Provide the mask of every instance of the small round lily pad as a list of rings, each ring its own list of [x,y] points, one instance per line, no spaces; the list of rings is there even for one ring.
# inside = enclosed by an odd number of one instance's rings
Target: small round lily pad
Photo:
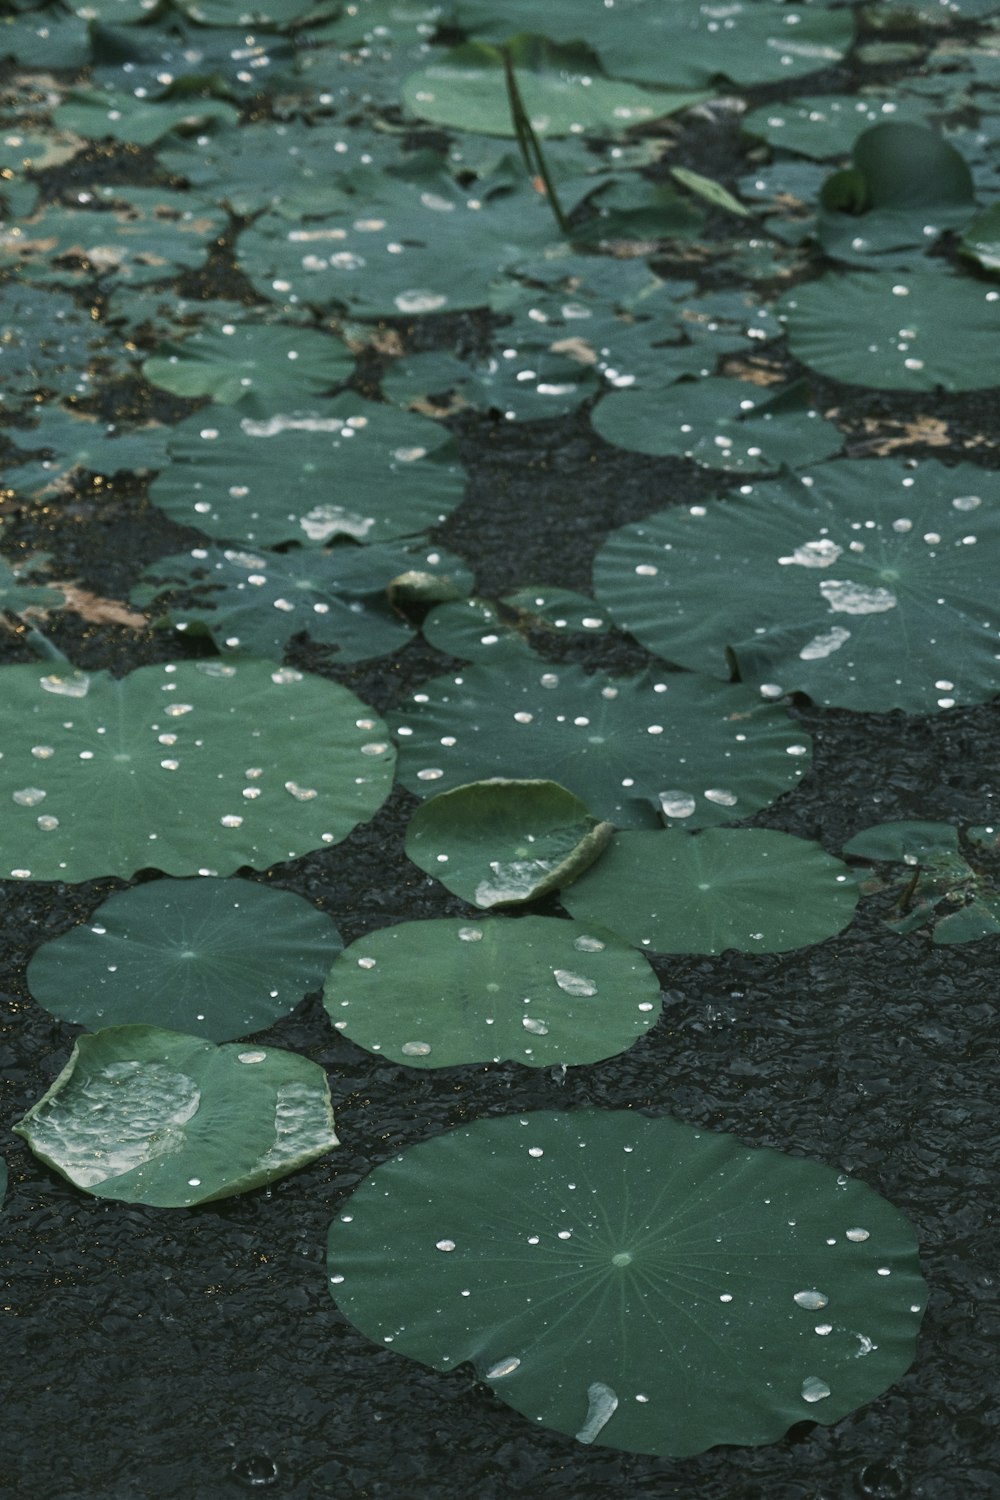
[[[781,952],[817,943],[840,932],[851,920],[859,895],[844,864],[811,842],[771,829],[716,829],[694,834],[681,830],[623,832],[615,835],[599,862],[560,898],[578,920],[602,922],[637,945],[658,952],[719,954],[728,949],[746,952]]]
[[[603,926],[547,917],[415,920],[380,929],[356,941],[333,963],[323,1000],[336,1028],[361,1047],[411,1067],[428,1069],[480,1062],[514,1060],[531,1067],[592,1063],[625,1050],[656,1021],[660,1009],[658,979],[644,958]]]
[[[295,1053],[237,1043],[219,1047],[204,1039],[144,1025],[128,1025],[79,1036],[67,1064],[48,1091],[14,1127],[39,1158],[92,1196],[159,1207],[184,1207],[242,1193],[285,1176],[338,1145],[326,1076],[322,1067]]]
[[[613,825],[594,818],[583,801],[553,781],[495,778],[451,789],[428,800],[414,814],[408,826],[405,849],[409,858],[451,890],[483,909],[524,903],[570,883],[598,857],[613,833]]]
[[[745,1145],[730,1136],[628,1111],[581,1110],[481,1119],[420,1143],[378,1167],[360,1184],[331,1226],[327,1248],[331,1293],[346,1316],[379,1346],[447,1372],[468,1361],[495,1395],[531,1420],[579,1440],[634,1452],[688,1457],[719,1444],[756,1445],[776,1441],[796,1422],[834,1423],[897,1381],[911,1363],[926,1295],[912,1231],[901,1214],[871,1189],[823,1164]]]
[[[244,880],[202,878],[189,880],[157,880],[111,895],[87,921],[40,947],[29,964],[26,978],[33,997],[52,1014],[94,1030],[117,1024],[148,1023],[218,1042],[258,1032],[289,1012],[310,989],[317,989],[343,943],[329,917],[292,892]]]

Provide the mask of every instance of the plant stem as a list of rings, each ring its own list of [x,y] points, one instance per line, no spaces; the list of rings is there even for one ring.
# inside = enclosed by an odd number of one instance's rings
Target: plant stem
[[[565,237],[570,238],[570,228],[551,177],[540,142],[534,130],[524,104],[515,75],[509,48],[503,45],[499,50],[503,59],[508,99],[512,122],[526,168],[530,178],[538,177],[543,185],[545,195],[561,232]]]

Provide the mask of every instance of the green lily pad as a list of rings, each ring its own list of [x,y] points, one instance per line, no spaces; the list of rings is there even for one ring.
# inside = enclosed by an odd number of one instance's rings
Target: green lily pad
[[[176,0],[177,6],[187,17],[201,25],[226,27],[238,22],[245,25],[271,28],[279,31],[325,19],[336,14],[340,7],[336,0],[239,0],[235,5],[233,0]]]
[[[3,723],[0,732],[0,804],[4,805],[4,874],[19,879],[76,881],[152,867],[173,875],[228,874],[245,865],[258,868],[337,842],[378,810],[392,785],[393,756],[382,722],[345,687],[268,662],[210,660],[141,668],[120,680],[107,673],[49,672],[38,666],[8,666],[0,670]]]
[[[407,829],[405,851],[408,858],[452,891],[482,908],[522,904],[569,884],[599,856],[613,834],[613,825],[593,818],[584,802],[553,781],[495,778],[458,787],[431,798],[414,812]]]
[[[865,90],[857,95],[819,95],[765,104],[742,115],[739,128],[748,135],[766,141],[776,150],[821,161],[847,156],[860,131],[888,120],[921,123],[927,107],[920,101],[902,98],[897,95]]]
[[[569,356],[535,345],[526,347],[507,341],[499,354],[471,362],[444,351],[429,351],[398,359],[382,378],[381,387],[387,398],[402,405],[413,406],[426,414],[445,416],[464,406],[501,411],[507,421],[547,420],[573,410],[599,387],[596,372]]]
[[[13,282],[5,285],[0,310],[0,407],[17,409],[26,405],[31,394],[51,391],[63,396],[88,394],[92,386],[88,367],[104,341],[102,330],[96,329],[90,314],[67,295]]]
[[[157,880],[113,894],[83,923],[41,946],[28,964],[27,981],[33,997],[51,1014],[93,1030],[112,1025],[144,1023],[219,1042],[261,1031],[291,1011],[309,991],[318,988],[343,944],[332,920],[296,894],[252,881],[201,879],[187,881]]]
[[[193,133],[214,124],[235,124],[239,117],[238,109],[223,100],[186,97],[173,100],[138,98],[129,90],[116,90],[89,84],[86,89],[71,90],[52,115],[57,126],[95,141],[109,138],[137,145],[151,145],[167,134],[177,130]]]
[[[618,623],[659,655],[682,665],[728,676],[734,656],[743,681],[757,683],[768,697],[798,689],[821,703],[875,711],[929,712],[961,702],[982,702],[1000,690],[1000,666],[996,653],[998,622],[991,558],[1000,537],[1000,506],[992,476],[980,468],[923,461],[918,470],[879,460],[838,462],[818,468],[809,486],[790,477],[747,487],[745,494],[705,506],[675,507],[614,533],[594,562],[595,595]]]
[[[442,602],[428,612],[421,627],[425,640],[440,651],[468,660],[496,660],[514,655],[530,662],[538,661],[527,642],[515,615],[504,612],[493,602],[475,596],[470,598]]]
[[[952,825],[904,821],[877,825],[861,832],[844,845],[843,854],[866,861],[892,864],[903,868],[876,874],[862,883],[863,892],[888,890],[898,892],[895,904],[883,917],[888,928],[902,934],[921,930],[930,932],[935,945],[973,941],[1000,933],[1000,873],[988,858],[983,868],[973,867],[960,851],[957,831]],[[970,830],[970,843],[984,847],[988,856],[996,856],[995,841],[972,838],[973,833],[988,834],[991,830]]]
[[[780,0],[730,0],[722,7],[708,0],[619,0],[615,8],[606,7],[603,0],[548,0],[543,14],[546,33],[560,42],[583,36],[598,51],[610,76],[674,86],[703,87],[721,75],[743,85],[787,80],[838,63],[853,41],[853,17],[849,11],[809,5],[786,5]],[[455,0],[453,10],[459,26],[471,34],[503,40],[513,32],[533,29],[540,17],[536,0]]]
[[[510,265],[560,239],[548,206],[527,182],[499,187],[493,192],[478,182],[473,192],[460,187],[442,167],[439,158],[425,152],[397,169],[363,168],[337,179],[341,205],[338,211],[291,222],[282,212],[266,212],[240,235],[236,249],[237,262],[263,296],[279,303],[342,307],[358,318],[417,317],[440,311],[457,311],[486,305],[488,281]]]
[[[654,1024],[660,1012],[658,979],[644,958],[606,928],[548,917],[527,916],[469,921],[449,919],[407,922],[370,933],[347,948],[332,967],[323,999],[335,1027],[361,1047],[411,1067],[426,1069],[509,1059],[534,1067],[593,1063],[623,1051]]]
[[[104,207],[103,211],[47,204],[27,222],[0,227],[0,265],[31,281],[53,284],[89,283],[94,275],[112,277],[115,282],[139,285],[175,274],[177,268],[192,268],[204,262],[211,241],[226,227],[226,216],[219,207],[190,203],[190,195],[166,189],[115,185],[95,188],[91,196]]]
[[[0,557],[0,611],[18,616],[60,608],[64,605],[66,596],[61,589],[31,582],[28,578],[22,576],[23,569],[13,567]]]
[[[580,593],[548,585],[526,586],[504,596],[501,602],[507,610],[516,612],[519,623],[561,634],[567,632],[582,632],[592,635],[605,634],[610,627],[609,622],[600,612],[592,599]]]
[[[234,1044],[218,1047],[200,1038],[144,1025],[128,1025],[79,1036],[67,1064],[48,1091],[13,1128],[40,1159],[92,1196],[159,1207],[185,1207],[247,1192],[296,1171],[337,1146],[329,1089],[323,1069],[304,1057],[277,1049]]]
[[[248,323],[223,323],[221,327],[204,329],[177,343],[168,343],[143,363],[143,374],[151,383],[185,398],[209,396],[214,402],[227,405],[240,404],[241,410],[262,416],[312,405],[313,399],[345,381],[354,369],[353,355],[337,340],[319,331]]]
[[[852,147],[852,165],[828,178],[821,191],[817,235],[826,254],[834,259],[862,264],[873,255],[901,267],[910,266],[946,230],[965,224],[974,211],[974,185],[971,171],[962,154],[936,131],[913,122],[882,122],[862,132]]]
[[[802,381],[777,393],[763,393],[746,382],[712,377],[694,381],[683,381],[662,389],[652,385],[609,394],[594,407],[590,418],[597,433],[618,447],[654,455],[675,455],[690,458],[707,467],[734,472],[767,472],[784,466],[799,467],[831,455],[843,444],[839,429],[819,416]]]
[[[581,921],[599,920],[637,945],[657,952],[718,954],[728,950],[765,953],[783,952],[820,942],[842,931],[850,922],[859,896],[844,865],[816,844],[776,830],[755,828],[713,829],[694,834],[679,830],[616,833],[599,862],[561,896],[562,904]]]
[[[777,312],[786,325],[790,350],[801,362],[831,378],[877,389],[930,391],[939,386],[949,391],[975,390],[998,384],[995,350],[1000,330],[1000,293],[970,278],[930,270],[900,274],[852,273],[829,275],[796,288],[777,304]]]
[[[549,777],[579,796],[595,815],[623,827],[658,827],[663,819],[700,827],[749,815],[793,786],[808,765],[810,741],[784,712],[745,689],[682,673],[616,678],[570,666],[551,668],[538,658],[499,648],[502,658],[424,683],[407,709],[391,717],[400,748],[399,780],[420,797],[495,775],[524,779]]]
[[[170,14],[169,27],[157,25],[127,26],[94,22],[90,25],[91,77],[107,89],[145,90],[144,99],[175,101],[178,95],[201,91],[240,100],[252,98],[264,86],[283,93],[293,86],[294,49],[290,40],[273,34],[248,37],[247,27],[206,31],[203,27],[184,26],[175,12]],[[244,7],[234,6],[234,21]]]
[[[75,410],[47,403],[34,408],[34,427],[18,429],[18,444],[27,453],[35,455],[8,472],[8,482],[18,495],[37,499],[62,492],[75,475],[86,472],[110,476],[124,471],[130,474],[146,473],[160,468],[166,463],[166,444],[169,428],[154,424],[123,431],[113,424],[90,418]]]
[[[280,658],[292,637],[305,631],[314,642],[333,648],[341,661],[365,660],[397,650],[413,636],[414,629],[395,608],[395,592],[419,585],[422,598],[471,586],[472,575],[460,559],[438,548],[376,542],[364,548],[346,544],[324,552],[313,550],[254,554],[241,550],[204,548],[162,559],[148,568],[131,601],[146,608],[173,583],[195,595],[188,603],[169,603],[160,622],[182,629],[206,629],[221,652]]]
[[[448,433],[432,421],[345,393],[323,405],[321,414],[280,414],[257,420],[226,407],[195,414],[173,427],[168,445],[171,462],[150,487],[150,500],[177,521],[192,525],[211,535],[267,547],[293,541],[320,545],[340,536],[359,541],[381,541],[416,534],[444,520],[463,497],[464,477]]]
[[[424,1141],[378,1167],[358,1187],[329,1231],[330,1291],[345,1315],[380,1346],[446,1371],[469,1361],[495,1395],[531,1420],[576,1438],[628,1451],[687,1457],[719,1444],[755,1445],[778,1440],[797,1421],[831,1424],[881,1393],[909,1368],[927,1295],[911,1229],[900,1213],[871,1189],[819,1163],[745,1145],[734,1138],[632,1111],[537,1112],[474,1122]]]
[[[604,76],[595,54],[584,44],[559,45],[529,31],[511,39],[508,49],[520,93],[535,134],[542,138],[584,133],[619,134],[704,101],[705,93],[653,90]],[[515,137],[502,50],[484,42],[468,42],[429,63],[403,81],[403,101],[416,116],[455,129],[505,137]]]

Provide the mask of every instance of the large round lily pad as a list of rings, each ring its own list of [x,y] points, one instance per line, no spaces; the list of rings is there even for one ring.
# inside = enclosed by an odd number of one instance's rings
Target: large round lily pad
[[[67,1065],[50,1088],[13,1129],[26,1139],[34,1154],[93,1196],[160,1207],[182,1207],[243,1193],[289,1174],[337,1146],[329,1089],[323,1069],[304,1057],[278,1049],[234,1044],[218,1047],[200,1038],[143,1025],[113,1027],[78,1037]]]
[[[118,1024],[146,1023],[219,1042],[258,1032],[286,1014],[311,990],[318,987],[343,943],[329,918],[295,893],[248,881],[203,878],[184,881],[157,880],[111,895],[89,920],[41,946],[28,965],[27,980],[33,997],[52,1014],[94,1030]]]
[[[784,711],[744,689],[681,673],[614,678],[565,665],[556,668],[498,644],[502,657],[423,684],[406,711],[393,716],[400,750],[399,776],[404,785],[421,797],[496,775],[519,779],[552,778],[584,800],[595,815],[623,827],[659,826],[662,818],[694,827],[732,820],[762,807],[793,786],[808,764],[810,743]]]
[[[242,410],[262,415],[312,405],[314,398],[346,380],[353,370],[354,359],[344,345],[330,336],[315,330],[260,324],[227,322],[216,328],[208,328],[194,332],[188,338],[164,345],[142,365],[144,376],[153,384],[183,397],[209,396],[214,402],[229,405],[240,404]]]
[[[745,1145],[730,1136],[701,1131],[667,1118],[588,1110],[570,1113],[543,1112],[474,1122],[417,1145],[371,1172],[330,1227],[328,1254],[331,1293],[350,1320],[381,1346],[446,1371],[468,1361],[494,1394],[527,1417],[579,1440],[642,1453],[689,1456],[721,1443],[753,1445],[774,1441],[798,1421],[830,1424],[879,1395],[910,1366],[926,1294],[912,1232],[902,1215],[872,1190],[824,1165]]]
[[[144,667],[119,680],[106,673],[47,672],[38,665],[5,666],[0,673],[2,712],[0,776],[2,875],[25,879],[78,881],[101,875],[127,876],[146,866],[174,875],[228,874],[245,865],[259,868],[338,841],[377,811],[391,787],[394,755],[383,723],[346,688],[318,677],[252,659],[233,664],[211,661]]]
[[[976,390],[998,384],[995,351],[1000,333],[1000,292],[979,281],[943,271],[827,274],[790,292],[776,308],[786,323],[790,351],[806,365],[834,379],[879,389],[930,391],[939,386],[950,391]]]
[[[225,406],[187,418],[173,429],[169,443],[170,464],[151,485],[150,499],[176,521],[196,526],[209,535],[268,546],[291,542],[321,544],[341,536],[365,542],[414,535],[443,520],[462,498],[464,477],[447,432],[430,420],[346,393],[323,405],[322,414],[281,414],[257,420]]]
[[[851,461],[818,467],[808,485],[789,478],[755,485],[740,497],[664,511],[614,533],[595,560],[594,594],[620,625],[665,659],[728,677],[734,655],[744,682],[755,682],[772,695],[800,689],[822,703],[875,711],[899,708],[918,713],[988,699],[1000,689],[997,637],[1000,624],[992,560],[1000,537],[1000,489],[993,474],[966,464],[947,468],[928,460],[914,470],[889,461]]]
[[[323,999],[334,1025],[359,1046],[414,1068],[435,1068],[480,1062],[514,1060],[533,1067],[592,1063],[625,1050],[655,1022],[660,1012],[658,979],[644,958],[603,926],[530,915],[518,918],[446,919],[406,922],[370,933],[347,948],[333,964]]]
[[[637,945],[659,952],[718,954],[730,949],[746,952],[782,952],[820,942],[842,931],[851,920],[859,896],[845,865],[814,843],[769,828],[714,829],[695,834],[682,830],[622,832],[613,838],[600,860],[560,897],[564,906],[580,921],[599,921]]]
[[[419,807],[407,825],[406,856],[450,889],[481,908],[521,904],[570,883],[598,857],[613,833],[613,825],[593,818],[584,802],[553,781],[495,778],[442,792]]]

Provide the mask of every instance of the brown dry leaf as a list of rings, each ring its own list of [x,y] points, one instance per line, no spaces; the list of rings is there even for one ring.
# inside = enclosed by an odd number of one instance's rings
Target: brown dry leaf
[[[148,619],[144,614],[133,612],[125,603],[107,599],[70,583],[60,581],[56,586],[62,590],[66,597],[65,608],[91,623],[117,624],[136,629],[148,626]]]
[[[598,356],[596,352],[586,340],[578,336],[558,340],[550,345],[550,349],[553,353],[566,356],[585,366],[594,366],[598,361]]]
[[[885,457],[900,449],[919,443],[937,447],[950,446],[953,441],[945,421],[926,415],[920,415],[908,422],[889,422],[872,417],[865,418],[861,426],[868,440],[862,439],[863,452]]]
[[[722,367],[723,374],[741,380],[763,387],[779,384],[785,379],[781,366],[767,362],[735,358],[726,361]]]

